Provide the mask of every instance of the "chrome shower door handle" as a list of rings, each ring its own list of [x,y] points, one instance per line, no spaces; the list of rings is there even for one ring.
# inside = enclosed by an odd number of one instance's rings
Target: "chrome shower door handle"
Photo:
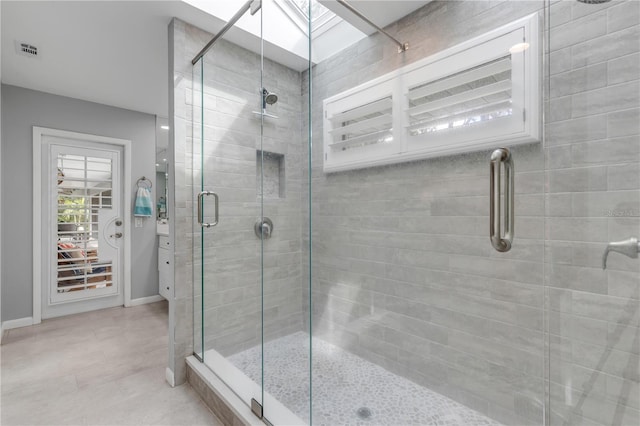
[[[514,177],[513,162],[510,151],[505,148],[498,148],[491,154],[490,163],[490,238],[492,246],[499,252],[506,252],[510,250],[512,245],[514,234]],[[505,174],[504,191],[504,209],[502,209],[501,194],[501,183],[502,165],[504,165]],[[502,231],[502,216],[504,216],[504,235],[501,235]]]
[[[217,225],[219,220],[219,198],[217,193],[210,191],[203,191],[198,193],[197,200],[197,211],[198,221],[199,225],[203,228],[208,228]],[[214,196],[214,222],[204,223],[203,210],[203,200],[204,196]]]

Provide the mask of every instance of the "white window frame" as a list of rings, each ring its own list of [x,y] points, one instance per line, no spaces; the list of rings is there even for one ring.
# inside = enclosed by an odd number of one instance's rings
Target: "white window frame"
[[[324,116],[323,137],[323,171],[327,173],[390,164],[506,146],[537,142],[541,140],[541,50],[540,15],[535,13],[467,41],[324,100],[323,105]],[[523,72],[512,76],[512,98],[515,102],[512,116],[455,131],[448,135],[433,133],[410,137],[408,129],[409,122],[407,93],[411,87],[437,80],[510,54],[509,47],[525,42],[529,47],[511,54],[512,69]],[[374,100],[369,93],[386,91],[392,86],[393,142],[383,149],[374,144],[361,148],[343,151],[331,146],[334,142],[331,133],[335,124],[331,121],[332,116],[353,107],[366,104]]]

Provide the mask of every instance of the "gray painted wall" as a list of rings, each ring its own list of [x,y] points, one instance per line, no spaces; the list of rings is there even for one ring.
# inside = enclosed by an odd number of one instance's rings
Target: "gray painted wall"
[[[32,126],[38,126],[132,140],[132,187],[127,195],[133,197],[136,179],[142,175],[155,176],[155,116],[147,114],[45,93],[2,84],[2,151],[2,265],[12,265],[2,269],[2,321],[32,316],[32,191]],[[158,294],[157,248],[155,220],[145,220],[143,228],[132,228],[132,299]]]

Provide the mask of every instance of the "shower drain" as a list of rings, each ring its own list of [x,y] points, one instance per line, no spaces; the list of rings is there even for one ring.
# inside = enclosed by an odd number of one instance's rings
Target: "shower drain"
[[[357,414],[359,418],[364,419],[369,419],[372,415],[372,411],[367,407],[362,407],[357,410]]]

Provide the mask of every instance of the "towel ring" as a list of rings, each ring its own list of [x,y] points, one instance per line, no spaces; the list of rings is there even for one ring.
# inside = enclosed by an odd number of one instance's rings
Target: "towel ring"
[[[137,180],[137,186],[138,188],[142,187],[150,189],[152,188],[152,182],[144,176]]]

